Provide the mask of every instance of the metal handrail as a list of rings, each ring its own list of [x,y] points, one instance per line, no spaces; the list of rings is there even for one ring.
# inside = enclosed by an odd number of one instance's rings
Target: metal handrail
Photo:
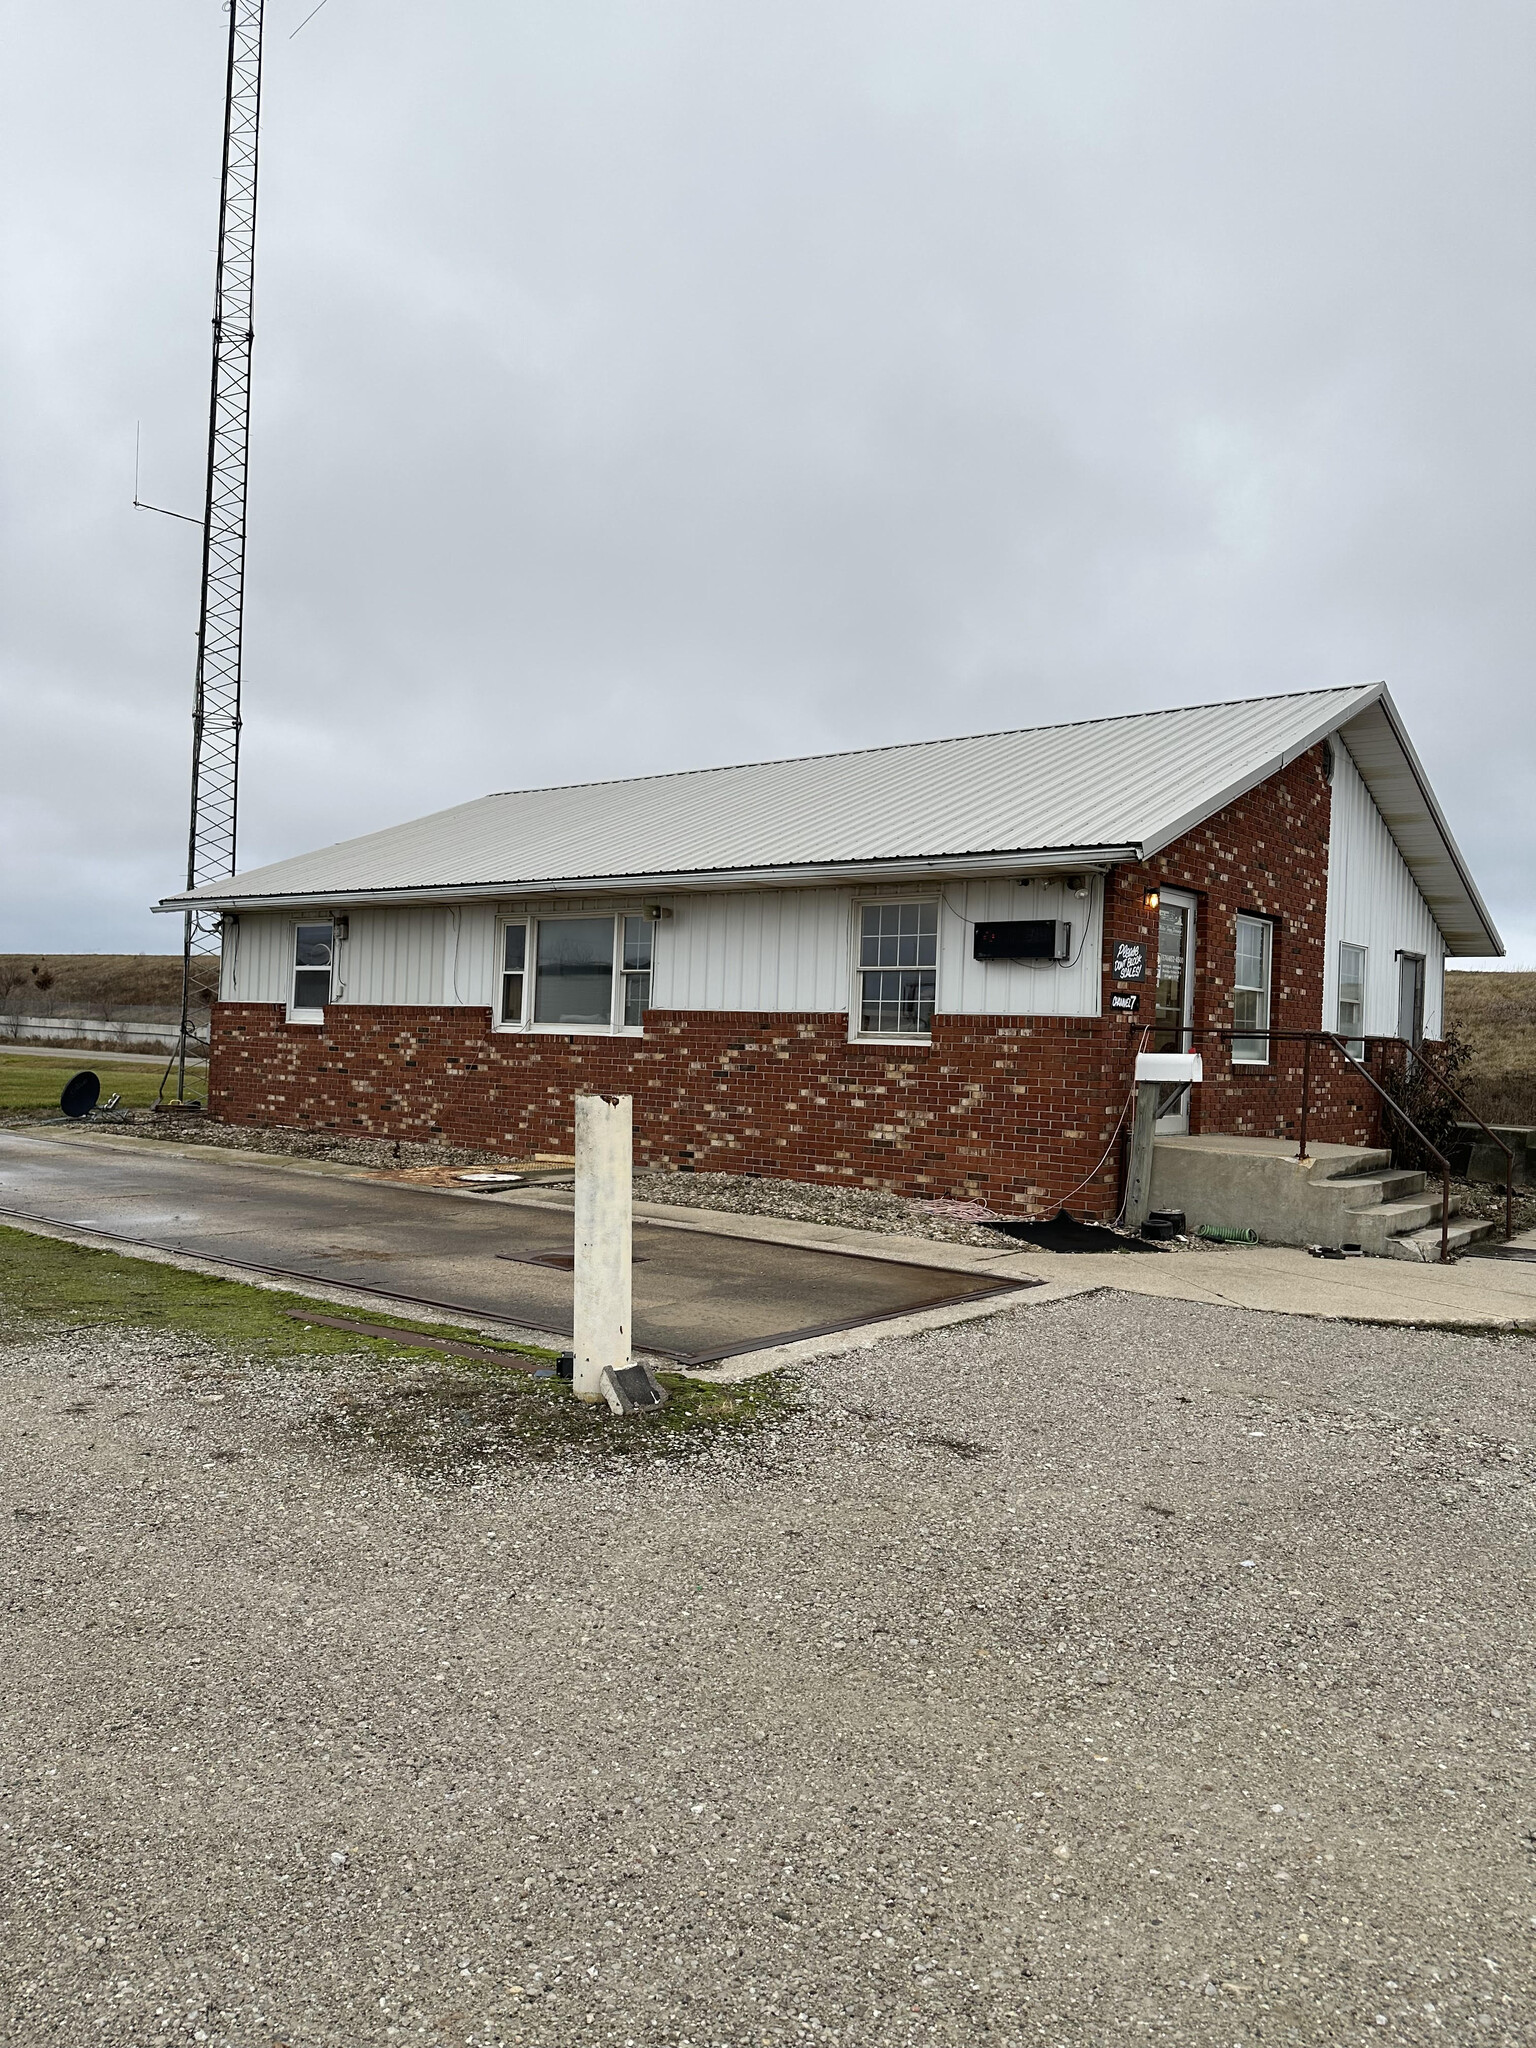
[[[1506,1219],[1505,1242],[1513,1238],[1513,1175],[1514,1153],[1512,1148],[1490,1128],[1465,1100],[1445,1076],[1439,1072],[1424,1056],[1421,1049],[1414,1049],[1412,1055],[1414,1059],[1473,1121],[1488,1139],[1499,1146],[1506,1156]]]
[[[1450,1163],[1362,1064],[1350,1054],[1340,1035],[1323,1031],[1240,1030],[1226,1027],[1179,1027],[1171,1027],[1190,1039],[1209,1036],[1218,1039],[1264,1039],[1303,1043],[1303,1091],[1299,1133],[1298,1162],[1307,1159],[1307,1132],[1310,1103],[1310,1044],[1319,1041],[1329,1044],[1368,1083],[1441,1166],[1442,1189],[1440,1263],[1450,1263],[1448,1243],[1450,1204]]]

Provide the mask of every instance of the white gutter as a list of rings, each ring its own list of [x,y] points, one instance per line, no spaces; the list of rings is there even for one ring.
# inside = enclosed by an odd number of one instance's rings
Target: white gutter
[[[284,909],[307,904],[333,906],[441,901],[466,902],[568,894],[637,894],[849,883],[929,876],[953,878],[999,874],[1046,874],[1095,869],[1142,857],[1138,846],[1058,848],[960,856],[954,855],[870,862],[642,875],[510,879],[494,883],[420,885],[400,888],[316,889],[275,894],[241,894],[207,885],[199,892],[170,896],[151,907],[158,913],[183,913],[187,908],[226,911]]]

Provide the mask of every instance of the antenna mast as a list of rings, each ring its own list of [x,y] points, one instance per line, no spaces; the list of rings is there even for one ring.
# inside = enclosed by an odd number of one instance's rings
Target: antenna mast
[[[225,0],[230,15],[219,233],[216,272],[201,594],[194,698],[187,889],[234,874],[239,761],[242,634],[259,118],[264,0]],[[213,935],[219,927],[206,913],[185,913],[177,1099],[184,1102],[188,1037],[192,1029],[192,957],[195,937]]]

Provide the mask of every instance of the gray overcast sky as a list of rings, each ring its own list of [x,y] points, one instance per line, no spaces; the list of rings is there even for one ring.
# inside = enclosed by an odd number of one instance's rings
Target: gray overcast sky
[[[334,0],[292,41],[313,0],[269,0],[258,265],[240,858],[251,866],[497,789],[878,743],[1385,676],[1516,960],[1536,963],[1536,715],[1532,701],[1536,298],[1536,13],[1527,0],[1130,0],[447,0]],[[0,135],[5,290],[0,318],[0,948],[174,950],[179,928],[146,912],[183,867],[198,536],[129,506],[137,419],[146,497],[199,512],[226,18],[216,0],[5,0]]]

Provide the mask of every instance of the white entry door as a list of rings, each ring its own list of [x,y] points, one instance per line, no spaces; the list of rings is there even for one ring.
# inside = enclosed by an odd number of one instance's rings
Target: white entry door
[[[1153,1033],[1149,1050],[1180,1053],[1192,1049],[1196,931],[1196,898],[1183,892],[1162,890],[1159,906]],[[1190,1090],[1186,1084],[1167,1087],[1160,1097],[1156,1132],[1163,1135],[1188,1133]]]

